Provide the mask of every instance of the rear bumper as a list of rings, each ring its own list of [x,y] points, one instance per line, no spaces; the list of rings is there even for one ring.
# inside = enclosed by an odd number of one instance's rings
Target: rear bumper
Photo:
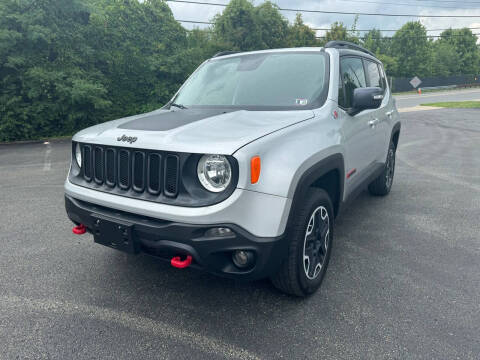
[[[195,225],[175,222],[142,216],[89,203],[66,195],[65,200],[66,211],[70,219],[76,224],[84,224],[91,234],[95,231],[95,218],[99,215],[109,218],[113,221],[133,223],[133,237],[137,251],[169,261],[175,255],[191,255],[193,259],[192,267],[202,269],[214,274],[226,277],[249,280],[255,280],[270,276],[277,270],[287,253],[287,246],[284,235],[276,237],[258,237],[251,234],[239,226],[227,223]],[[255,260],[253,265],[245,270],[237,268],[232,261],[232,254],[233,250],[251,250],[254,254]],[[206,231],[217,227],[225,227],[230,229],[234,232],[226,237],[206,237]]]

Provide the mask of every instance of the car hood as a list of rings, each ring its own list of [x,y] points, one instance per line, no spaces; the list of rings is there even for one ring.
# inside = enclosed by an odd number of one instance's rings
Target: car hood
[[[314,118],[314,114],[311,110],[288,111],[263,111],[204,109],[198,109],[175,110],[161,110],[107,122],[88,128],[76,134],[73,139],[74,141],[118,146],[171,151],[178,152],[232,154],[241,147],[259,138],[302,121]],[[135,142],[129,143],[132,139],[136,138]]]

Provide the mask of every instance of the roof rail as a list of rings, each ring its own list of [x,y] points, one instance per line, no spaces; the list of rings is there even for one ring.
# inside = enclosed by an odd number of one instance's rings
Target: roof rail
[[[329,41],[325,46],[325,48],[335,48],[339,49],[343,48],[347,48],[360,51],[370,55],[374,57],[376,57],[376,55],[370,51],[364,48],[363,47],[350,42],[344,41]]]
[[[239,53],[238,51],[223,51],[219,52],[212,57],[215,58],[217,57],[229,55]]]

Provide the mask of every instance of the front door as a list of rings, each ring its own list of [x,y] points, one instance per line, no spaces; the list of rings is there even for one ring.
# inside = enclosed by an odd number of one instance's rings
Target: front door
[[[342,128],[344,139],[346,156],[345,161],[345,171],[346,175],[345,184],[345,194],[348,196],[369,174],[374,163],[376,151],[375,135],[376,127],[372,124],[373,110],[367,110],[353,116],[348,113],[348,109],[352,108],[353,97],[353,93],[356,88],[363,87],[367,87],[367,80],[362,58],[358,57],[342,57],[340,63],[341,85],[339,88],[339,97],[338,101],[340,109],[339,115],[342,122]]]

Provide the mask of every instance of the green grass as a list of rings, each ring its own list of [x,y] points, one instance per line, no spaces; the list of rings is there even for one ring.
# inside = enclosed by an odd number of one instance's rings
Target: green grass
[[[446,108],[476,108],[480,109],[480,101],[462,101],[458,102],[442,102],[430,103],[420,104],[423,106],[439,107]]]

